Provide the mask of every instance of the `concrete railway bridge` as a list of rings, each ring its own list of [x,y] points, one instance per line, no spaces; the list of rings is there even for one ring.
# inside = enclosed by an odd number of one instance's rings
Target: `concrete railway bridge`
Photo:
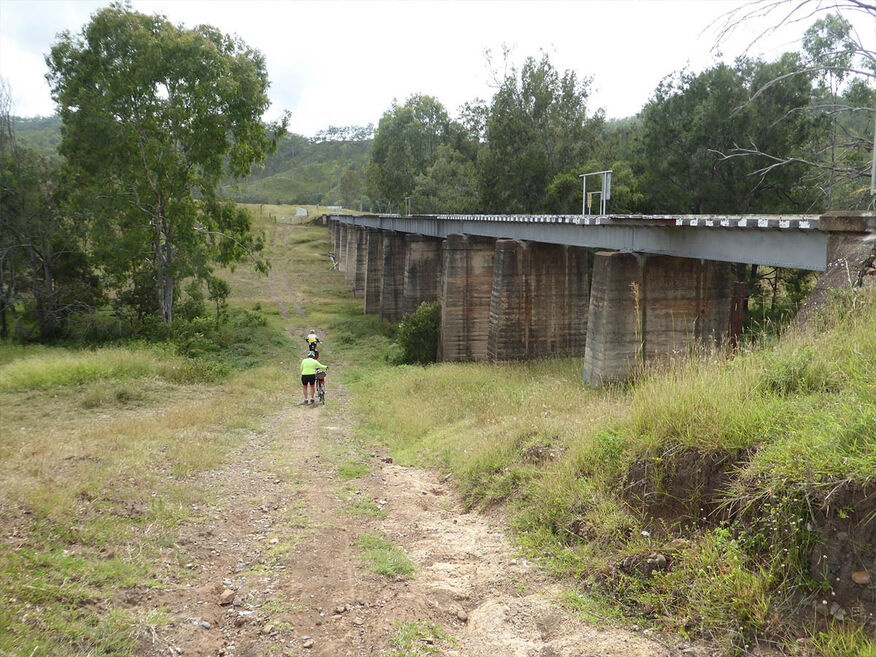
[[[731,262],[824,271],[819,287],[836,286],[872,261],[876,216],[871,213],[832,213],[824,215],[662,215],[658,216],[580,215],[326,215],[339,265],[355,296],[363,298],[365,314],[377,314],[381,320],[396,322],[424,301],[441,301],[441,337],[439,358],[444,361],[529,359],[553,356],[583,356],[584,378],[592,386],[626,379],[635,365],[650,363],[688,352],[696,346],[719,347],[728,339],[732,304],[740,305],[738,286],[735,295]]]

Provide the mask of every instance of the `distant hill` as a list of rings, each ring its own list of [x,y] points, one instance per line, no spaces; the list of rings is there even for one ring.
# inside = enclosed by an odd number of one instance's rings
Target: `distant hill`
[[[339,182],[344,173],[349,170],[357,172],[363,181],[370,154],[371,139],[356,141],[316,141],[291,133],[281,141],[276,153],[267,160],[263,170],[256,169],[245,182],[222,186],[223,196],[242,202],[282,204],[340,205]]]
[[[320,133],[313,140],[293,133],[288,135],[279,143],[278,151],[266,161],[264,168],[257,168],[246,181],[224,184],[219,192],[225,197],[241,202],[279,204],[340,205],[338,189],[341,177],[348,169],[357,172],[363,181],[370,154],[371,143],[369,126],[358,130],[331,128]],[[17,140],[20,144],[47,156],[56,155],[60,139],[61,122],[59,116],[26,118],[13,117]]]
[[[56,156],[61,137],[60,129],[61,125],[60,117],[56,115],[48,117],[12,117],[13,126],[18,143],[31,149],[45,156]]]

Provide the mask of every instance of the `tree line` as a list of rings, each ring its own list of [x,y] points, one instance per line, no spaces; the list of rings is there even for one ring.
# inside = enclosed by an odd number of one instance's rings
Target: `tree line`
[[[57,157],[41,154],[17,141],[8,89],[0,89],[0,335],[49,340],[69,333],[71,322],[85,316],[91,323],[104,312],[138,332],[202,314],[205,299],[214,302],[218,319],[229,289],[215,271],[245,259],[266,272],[260,236],[252,233],[250,215],[227,199],[228,181],[242,179],[274,153],[296,153],[307,140],[286,134],[287,116],[272,125],[260,121],[268,105],[266,65],[260,52],[210,26],[187,28],[116,3],[95,13],[79,34],[61,33],[47,56],[49,82],[62,124]],[[768,61],[745,57],[695,73],[683,70],[662,80],[637,116],[611,121],[590,103],[591,80],[573,71],[558,71],[546,54],[526,59],[520,68],[508,65],[493,77],[494,96],[465,103],[453,118],[437,99],[422,93],[392,104],[376,125],[329,127],[312,141],[347,148],[373,136],[365,177],[348,165],[337,169],[334,191],[347,207],[430,213],[580,213],[583,204],[579,174],[606,169],[614,171],[610,213],[660,213],[820,212],[832,208],[862,208],[870,201],[867,188],[873,140],[876,58],[857,41],[849,23],[839,14],[825,14],[806,31],[801,50]],[[805,291],[800,277],[772,272],[773,291],[783,275],[785,287],[798,297]],[[266,185],[281,164],[274,158],[258,180]],[[744,274],[753,282],[761,275],[753,268]]]
[[[392,104],[379,120],[366,177],[368,193],[379,211],[403,211],[406,199],[412,213],[581,213],[583,203],[580,174],[608,169],[614,171],[610,213],[748,213],[817,212],[838,208],[863,208],[870,200],[868,188],[873,141],[876,59],[856,41],[851,24],[838,14],[826,14],[807,29],[799,52],[788,52],[772,61],[741,56],[731,64],[719,63],[702,72],[680,71],[659,82],[648,102],[634,118],[609,120],[590,104],[591,80],[556,68],[546,54],[526,59],[520,68],[506,65],[504,76],[496,76],[494,97],[465,104],[454,119],[436,98],[422,93]]]

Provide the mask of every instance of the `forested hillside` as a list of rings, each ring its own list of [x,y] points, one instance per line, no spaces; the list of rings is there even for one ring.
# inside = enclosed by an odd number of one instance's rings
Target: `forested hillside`
[[[328,135],[324,138],[309,139],[298,134],[288,134],[278,143],[278,151],[267,159],[263,169],[256,168],[245,181],[234,183],[228,183],[222,187],[223,195],[235,201],[257,203],[342,205],[359,208],[361,203],[367,209],[369,200],[361,197],[365,187],[363,181],[371,146],[371,139],[344,139],[361,135]],[[349,184],[342,184],[345,177]]]
[[[793,213],[865,208],[870,201],[869,186],[873,137],[874,55],[858,42],[851,23],[839,14],[827,14],[811,23],[797,51],[786,52],[772,60],[742,56],[730,63],[720,62],[702,71],[679,70],[656,82],[650,99],[635,116],[611,121],[591,100],[591,79],[575,70],[558,70],[545,53],[527,59],[520,68],[506,61],[492,99],[467,102],[455,117],[433,96],[419,93],[389,107],[378,122],[368,173],[368,191],[377,208],[399,208],[407,197],[414,213],[581,213],[582,204],[581,174],[613,169],[609,213]],[[601,194],[598,181],[587,193]]]
[[[57,155],[61,139],[61,120],[59,116],[52,116],[48,117],[12,117],[13,131],[22,145],[34,150],[44,157]]]
[[[275,153],[266,159],[263,167],[254,168],[251,175],[242,181],[227,181],[221,188],[221,194],[231,200],[253,203],[344,205],[357,208],[370,206],[367,197],[363,197],[365,172],[371,147],[371,126],[355,127],[341,128],[329,127],[311,139],[291,132],[282,138]],[[45,117],[13,117],[13,127],[19,143],[46,157],[57,156],[61,137],[61,119],[57,116]],[[346,174],[346,184],[341,183]]]

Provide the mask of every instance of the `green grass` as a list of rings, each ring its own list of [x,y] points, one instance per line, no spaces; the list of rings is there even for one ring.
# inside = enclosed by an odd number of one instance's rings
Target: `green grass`
[[[98,381],[128,381],[145,378],[158,379],[175,383],[197,383],[215,380],[217,376],[216,368],[212,363],[175,356],[159,348],[112,347],[92,350],[76,351],[65,348],[54,348],[48,347],[36,350],[21,347],[21,357],[14,358],[15,347],[7,346],[4,350],[4,362],[0,367],[0,392],[36,390],[58,387],[81,385]]]
[[[150,586],[157,546],[171,546],[178,525],[198,520],[191,508],[211,502],[189,484],[191,476],[223,465],[246,432],[258,429],[266,413],[289,400],[306,331],[313,326],[325,337],[321,359],[333,366],[327,387],[331,401],[335,377],[350,385],[361,442],[387,444],[398,463],[434,466],[451,473],[471,507],[506,503],[523,549],[557,577],[571,577],[578,592],[565,602],[584,616],[619,624],[621,613],[669,633],[713,640],[723,654],[741,653],[753,641],[782,639],[809,631],[812,655],[873,657],[872,639],[845,625],[822,626],[792,617],[802,595],[826,582],[811,581],[803,566],[812,540],[804,519],[837,485],[872,486],[876,456],[876,300],[838,308],[816,335],[788,335],[769,348],[747,350],[730,361],[692,362],[648,375],[636,385],[594,391],[581,386],[580,360],[566,359],[497,365],[484,363],[391,367],[384,360],[393,330],[362,314],[361,301],[350,297],[341,272],[330,271],[328,231],[323,227],[275,220],[281,212],[256,217],[256,228],[265,232],[272,273],[268,280],[243,267],[224,274],[232,280],[231,308],[251,311],[211,346],[196,324],[185,347],[195,358],[142,346],[95,350],[0,346],[0,524],[18,532],[17,549],[1,548],[0,599],[17,601],[0,609],[0,653],[124,654],[132,652],[131,628],[162,622],[160,618],[134,618],[111,608],[111,592],[128,585]],[[401,550],[379,535],[366,534],[357,545],[370,569],[391,577],[411,576],[414,566]],[[351,481],[368,474],[360,445],[339,445],[327,440],[326,452],[342,478]],[[686,476],[718,455],[733,464],[723,488],[683,488]],[[643,558],[658,549],[670,556],[672,566],[647,578],[616,565]],[[432,629],[408,625],[398,636],[399,656],[435,647],[417,636]],[[374,516],[374,503],[357,499],[345,512]],[[179,374],[175,366],[211,367],[218,363],[221,372]],[[643,499],[625,491],[633,472],[643,484]],[[722,524],[713,515],[734,512],[736,521]],[[672,505],[673,513],[650,514],[658,504]],[[21,589],[29,577],[41,583],[41,590]],[[160,504],[149,492],[161,488]]]
[[[347,503],[344,508],[345,513],[356,516],[366,516],[380,519],[385,516],[385,511],[379,506],[372,501],[366,498],[357,498]]]
[[[369,473],[371,469],[368,465],[359,461],[349,461],[338,465],[338,472],[339,478],[343,481],[349,481],[353,479],[357,479],[363,477]]]
[[[163,622],[160,616],[141,616],[115,607],[114,595],[125,588],[158,586],[156,575],[171,576],[161,564],[160,550],[172,549],[180,526],[209,518],[212,501],[207,491],[193,485],[192,477],[223,466],[252,431],[260,430],[266,416],[287,401],[299,359],[289,357],[292,343],[268,313],[234,310],[227,322],[217,327],[212,319],[178,323],[173,343],[91,348],[0,344],[0,522],[4,537],[0,554],[0,654],[66,654],[133,655],[139,638]],[[252,308],[257,301],[238,296],[238,308]],[[251,276],[245,267],[230,276]]]
[[[415,621],[408,623],[397,623],[395,631],[391,640],[391,645],[394,650],[389,653],[390,657],[421,657],[434,654],[440,654],[442,646],[453,646],[457,643],[437,625]]]
[[[374,572],[384,576],[404,579],[413,574],[416,569],[403,550],[389,542],[379,535],[366,533],[359,537],[356,544],[360,551],[363,562]]]

